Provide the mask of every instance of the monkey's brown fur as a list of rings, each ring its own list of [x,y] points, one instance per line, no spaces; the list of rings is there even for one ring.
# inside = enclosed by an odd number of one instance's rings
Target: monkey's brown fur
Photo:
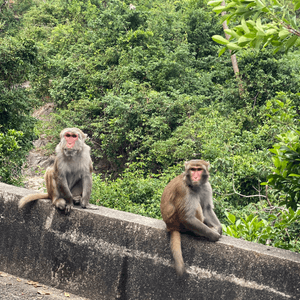
[[[47,193],[29,195],[22,198],[19,203],[19,208],[21,208],[29,202],[40,199],[51,199],[53,204],[58,208],[67,212],[69,212],[73,203],[73,202],[80,203],[83,208],[87,206],[90,197],[92,185],[92,176],[91,176],[93,169],[90,154],[90,147],[84,143],[87,135],[77,128],[65,128],[60,134],[60,142],[56,147],[56,157],[53,167],[48,167],[44,176],[46,184]],[[74,142],[74,146],[68,146],[65,136],[66,132],[75,135],[79,138]]]
[[[208,181],[209,173],[208,171],[209,163],[202,160],[192,160],[185,163],[185,171],[180,175],[171,180],[164,190],[161,199],[161,213],[164,221],[170,234],[170,244],[175,263],[176,273],[181,276],[185,270],[183,258],[182,256],[180,231],[189,230],[200,236],[204,236],[208,238],[212,241],[216,241],[221,237],[222,231],[221,225],[213,210],[212,193],[211,185]],[[191,175],[191,169],[196,170],[202,170],[200,180],[192,180]]]

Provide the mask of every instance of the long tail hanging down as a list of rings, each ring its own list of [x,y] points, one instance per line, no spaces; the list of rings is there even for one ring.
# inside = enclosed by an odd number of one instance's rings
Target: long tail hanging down
[[[184,261],[183,260],[181,246],[181,239],[180,232],[178,231],[172,231],[170,234],[170,243],[171,249],[175,263],[175,267],[176,271],[179,276],[182,276],[185,271]]]

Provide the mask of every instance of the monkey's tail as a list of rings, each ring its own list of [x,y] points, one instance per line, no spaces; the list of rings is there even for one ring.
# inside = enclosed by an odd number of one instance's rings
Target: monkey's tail
[[[19,209],[23,208],[26,204],[32,201],[40,199],[49,199],[49,197],[48,193],[42,193],[38,194],[34,194],[28,195],[24,197],[20,200],[18,205]]]
[[[182,276],[185,271],[184,261],[183,260],[181,246],[181,239],[180,232],[178,231],[171,231],[170,236],[170,243],[171,249],[175,263],[175,265],[176,273],[180,276]]]

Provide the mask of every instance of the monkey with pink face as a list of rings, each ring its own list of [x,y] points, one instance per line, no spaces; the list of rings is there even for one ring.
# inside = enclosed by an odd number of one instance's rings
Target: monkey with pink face
[[[60,210],[65,210],[66,213],[70,212],[73,201],[80,204],[83,209],[88,205],[92,186],[92,170],[93,172],[92,161],[90,155],[90,147],[84,143],[87,135],[77,128],[66,128],[60,132],[60,142],[56,147],[56,156],[54,164],[52,167],[48,167],[45,174],[45,178],[47,193],[29,195],[22,198],[19,203],[19,208],[21,208],[29,202],[39,199],[51,199],[53,204]]]
[[[170,234],[170,244],[175,264],[176,271],[179,276],[183,275],[185,270],[181,247],[181,240],[180,231],[189,230],[199,236],[203,236],[214,242],[220,239],[222,232],[222,226],[213,210],[212,189],[208,181],[209,173],[208,171],[209,163],[203,160],[190,160],[185,163],[185,171],[170,181],[164,190],[161,199],[161,213],[164,221]]]

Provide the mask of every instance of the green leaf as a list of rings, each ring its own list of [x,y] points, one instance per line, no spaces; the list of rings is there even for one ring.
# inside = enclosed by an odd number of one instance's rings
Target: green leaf
[[[245,21],[244,16],[241,21],[241,24],[243,29],[245,33],[249,33],[250,31]]]
[[[284,29],[280,31],[279,32],[278,34],[281,39],[283,39],[287,37],[290,33],[287,29]]]
[[[234,50],[240,50],[243,48],[241,47],[236,44],[232,43],[228,43],[226,46],[229,48],[227,49]]]
[[[278,30],[274,29],[270,29],[266,31],[265,34],[268,35],[273,35],[278,33]]]
[[[229,42],[227,39],[219,35],[215,35],[211,37],[213,38],[212,39],[216,42],[220,44],[227,45]]]
[[[294,45],[298,38],[298,36],[294,35],[295,36],[291,36],[288,40],[286,44],[286,52]]]
[[[212,6],[216,6],[221,4],[223,0],[213,0],[215,1],[210,1],[206,4]]]
[[[253,40],[251,38],[247,38],[243,36],[239,38],[238,42],[239,46],[243,47],[244,46],[250,42],[251,41]]]
[[[222,13],[220,12],[226,11],[225,7],[223,6],[218,6],[214,8],[213,7],[213,11],[217,14]]]
[[[218,56],[220,57],[227,49],[228,48],[224,47],[219,51]]]
[[[237,39],[241,38],[239,37],[241,36],[237,34],[235,30],[229,29],[225,29],[225,31],[224,29],[225,33]]]
[[[226,213],[226,215],[229,221],[233,224],[235,224],[236,217],[232,214],[228,213]]]
[[[294,11],[295,11],[299,9],[300,7],[300,1],[299,1],[295,4]]]

